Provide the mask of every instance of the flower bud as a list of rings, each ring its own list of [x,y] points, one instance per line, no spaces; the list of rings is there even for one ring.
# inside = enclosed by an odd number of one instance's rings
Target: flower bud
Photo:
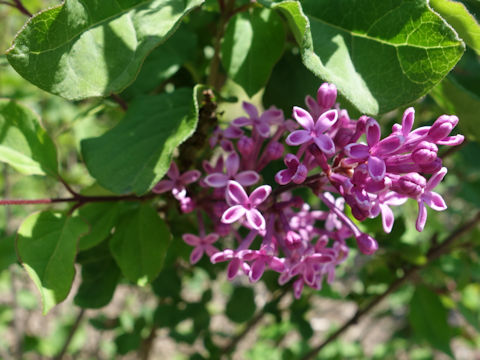
[[[192,199],[188,197],[186,197],[180,200],[180,207],[182,212],[185,213],[189,213],[193,211],[195,207],[195,205]]]
[[[287,232],[285,242],[287,247],[292,250],[297,249],[300,245],[301,247],[301,236],[295,232],[290,230],[290,231]]]
[[[254,140],[246,136],[242,136],[238,141],[237,143],[237,147],[239,151],[243,156],[247,156],[253,152],[254,148]]]
[[[410,173],[402,176],[392,184],[392,189],[402,195],[406,195],[412,197],[416,197],[421,194],[426,185],[426,181],[425,178],[417,173]]]
[[[415,148],[412,153],[412,160],[416,163],[420,165],[424,165],[433,162],[437,158],[438,148],[435,144],[427,141],[421,141]]]
[[[267,156],[269,160],[276,160],[282,157],[284,151],[284,147],[281,143],[277,142],[272,142],[267,148],[266,150]]]
[[[366,255],[370,255],[374,253],[378,250],[378,244],[376,240],[372,237],[364,233],[363,233],[358,237],[356,238],[357,244],[358,247],[361,252]]]
[[[420,165],[421,172],[428,174],[432,174],[437,172],[438,171],[442,168],[442,161],[441,159],[437,157],[433,162],[426,164],[424,164]]]
[[[434,141],[438,141],[444,138],[449,135],[452,130],[458,122],[458,117],[451,115],[453,116],[446,115],[442,115],[437,119],[431,127],[428,133],[429,138]]]
[[[317,92],[317,98],[318,104],[322,106],[325,109],[330,109],[333,105],[334,107],[335,103],[337,95],[337,90],[335,86],[335,85],[327,83],[323,83],[319,88]]]

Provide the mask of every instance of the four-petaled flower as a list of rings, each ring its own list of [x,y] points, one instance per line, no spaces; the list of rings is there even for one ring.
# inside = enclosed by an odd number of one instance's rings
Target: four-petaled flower
[[[418,203],[419,211],[416,223],[416,228],[419,232],[423,231],[427,218],[427,210],[425,204],[437,211],[441,211],[446,210],[447,206],[444,200],[441,195],[431,190],[439,184],[447,173],[447,167],[443,167],[429,179],[422,194],[418,198]]]
[[[313,141],[328,157],[335,153],[335,146],[332,139],[328,135],[322,134],[327,130],[334,125],[338,118],[338,114],[336,110],[330,110],[323,113],[314,124],[314,122],[309,112],[299,107],[294,107],[293,115],[296,120],[305,130],[297,130],[292,132],[286,139],[286,143],[291,146],[296,146]]]
[[[266,138],[270,136],[270,125],[278,125],[282,124],[284,120],[282,111],[278,109],[272,108],[265,111],[259,116],[257,108],[252,104],[247,102],[243,102],[242,106],[245,111],[250,117],[240,117],[233,120],[232,124],[237,127],[241,127],[249,125],[252,125],[260,135],[261,137]]]
[[[227,156],[226,165],[226,174],[219,172],[212,172],[204,179],[205,183],[212,187],[217,188],[225,187],[228,183],[229,180],[234,179],[239,183],[244,186],[249,186],[255,184],[261,178],[256,171],[250,170],[243,171],[238,174],[238,170],[240,165],[240,158],[236,152],[232,152]]]
[[[186,196],[186,185],[187,185],[196,181],[200,178],[201,174],[199,170],[191,170],[184,173],[180,174],[177,166],[173,161],[166,175],[171,179],[169,180],[162,180],[156,184],[152,191],[155,193],[163,193],[167,191],[171,190],[173,195],[177,200],[183,200]]]
[[[215,233],[211,233],[203,237],[201,237],[191,234],[184,234],[182,237],[185,242],[186,243],[191,246],[195,246],[191,253],[190,258],[190,263],[193,264],[197,263],[205,253],[210,257],[220,251],[216,248],[212,244],[218,240],[219,235]]]
[[[255,230],[265,230],[265,220],[263,216],[256,208],[268,197],[272,190],[270,186],[266,185],[261,186],[256,189],[248,196],[242,186],[237,181],[229,181],[227,186],[226,193],[227,202],[232,205],[232,206],[223,213],[221,221],[226,224],[230,224],[240,219],[245,215],[248,225]]]
[[[281,170],[275,175],[275,179],[278,184],[284,185],[292,181],[297,184],[301,184],[305,181],[308,171],[307,167],[299,161],[296,155],[291,154],[287,154],[284,159],[284,162],[288,169]]]
[[[363,161],[367,161],[368,171],[372,179],[379,181],[384,178],[386,171],[386,166],[384,158],[398,150],[403,144],[404,140],[404,136],[395,133],[380,141],[381,133],[379,124],[372,118],[368,118],[366,125],[366,130],[367,144],[369,145],[359,143],[350,144],[345,147],[345,152],[349,157],[358,162]]]

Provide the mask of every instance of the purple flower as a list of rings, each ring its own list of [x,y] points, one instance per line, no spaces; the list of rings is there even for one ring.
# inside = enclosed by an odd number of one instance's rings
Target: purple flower
[[[218,252],[213,255],[210,259],[213,264],[221,262],[230,261],[227,270],[227,279],[230,280],[234,279],[237,275],[240,269],[242,270],[244,274],[249,274],[250,270],[249,265],[242,260],[238,252],[231,249],[225,249],[224,251]]]
[[[226,224],[230,224],[238,220],[244,216],[246,217],[248,225],[255,230],[265,230],[265,220],[263,216],[256,208],[268,197],[272,190],[270,186],[266,185],[261,186],[256,189],[248,197],[242,186],[237,181],[229,181],[227,187],[226,194],[227,200],[232,206],[223,213],[221,221]]]
[[[227,156],[226,165],[226,174],[219,172],[212,172],[204,179],[205,183],[212,187],[217,188],[221,188],[227,186],[229,180],[234,179],[239,183],[244,186],[249,186],[255,184],[261,178],[255,171],[249,170],[238,173],[239,168],[240,164],[240,160],[238,154],[233,152]]]
[[[257,108],[252,104],[247,102],[243,102],[242,106],[245,111],[250,117],[240,117],[232,121],[232,124],[237,127],[241,127],[249,125],[252,125],[260,135],[261,137],[266,138],[270,136],[270,126],[280,124],[284,121],[283,117],[283,113],[281,110],[273,108],[269,109],[264,112],[259,116]]]
[[[247,261],[254,261],[251,265],[250,270],[248,275],[251,282],[255,282],[259,280],[263,274],[267,265],[273,270],[282,273],[285,269],[285,265],[282,259],[278,258],[270,253],[273,251],[269,251],[268,252],[269,248],[264,247],[259,250],[244,250],[239,252],[239,256],[242,260]]]
[[[281,170],[275,175],[275,179],[278,184],[284,185],[292,181],[297,184],[301,184],[305,181],[308,171],[305,165],[303,165],[295,155],[291,154],[287,154],[285,157],[284,162],[288,169]]]
[[[296,146],[313,141],[328,157],[335,153],[335,146],[331,138],[323,133],[336,123],[338,115],[336,110],[331,110],[323,113],[314,124],[314,122],[311,115],[305,110],[299,107],[294,107],[293,115],[296,120],[305,130],[297,130],[292,132],[286,139],[286,143],[291,146]]]
[[[316,102],[312,97],[307,95],[305,102],[309,109],[311,114],[315,117],[318,118],[321,114],[335,105],[337,94],[337,90],[335,84],[323,83],[319,88],[317,92],[317,97]]]
[[[219,235],[215,233],[211,233],[203,237],[199,237],[195,235],[191,234],[184,234],[182,237],[185,242],[189,245],[194,247],[190,256],[190,263],[193,264],[197,263],[205,253],[210,257],[220,251],[215,247],[212,244],[218,240]]]
[[[447,206],[444,200],[441,195],[431,190],[439,184],[447,173],[447,169],[443,167],[429,179],[426,185],[423,193],[419,196],[418,200],[419,211],[416,223],[416,228],[419,232],[423,231],[427,218],[427,210],[425,204],[437,211],[441,211],[446,210]]]
[[[408,199],[406,196],[400,195],[393,191],[392,191],[379,194],[375,202],[374,209],[372,212],[375,218],[381,212],[382,219],[382,223],[383,229],[385,233],[390,233],[392,229],[394,222],[394,217],[393,212],[390,208],[390,206],[399,206],[405,203]]]
[[[194,182],[198,180],[201,175],[200,171],[196,170],[191,170],[184,173],[180,175],[177,165],[173,161],[166,175],[171,179],[169,180],[162,180],[156,184],[152,191],[155,193],[163,193],[170,190],[175,198],[178,200],[184,199],[186,195],[186,185]]]
[[[397,134],[393,134],[380,141],[381,132],[379,124],[372,118],[368,118],[366,125],[366,130],[367,144],[350,144],[345,147],[345,152],[349,157],[358,162],[363,161],[367,161],[368,171],[370,175],[373,179],[378,181],[384,178],[386,171],[386,166],[384,158],[398,150],[402,145],[404,141],[404,136]]]

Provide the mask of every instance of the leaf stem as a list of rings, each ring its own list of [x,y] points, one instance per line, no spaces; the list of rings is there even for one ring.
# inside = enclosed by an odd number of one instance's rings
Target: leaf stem
[[[119,104],[123,111],[127,111],[128,109],[128,105],[124,99],[123,99],[118,95],[114,93],[112,93],[110,97],[118,104]]]
[[[0,200],[0,205],[23,205],[46,204],[58,203],[77,202],[81,204],[96,202],[104,202],[127,201],[141,201],[149,199],[157,195],[152,193],[153,194],[142,195],[144,196],[130,195],[108,196],[88,196],[77,194],[72,197],[64,198],[55,198],[33,199],[10,199]]]
[[[31,17],[33,16],[24,6],[20,0],[13,0],[13,3],[12,3],[8,1],[0,0],[0,4],[2,4],[16,8],[18,10],[25,15],[29,17]]]
[[[393,281],[387,289],[381,294],[372,299],[366,306],[360,307],[352,317],[348,320],[337,330],[326,339],[303,356],[300,360],[307,360],[315,358],[323,348],[344,333],[351,326],[356,324],[362,317],[368,313],[378,304],[390,294],[397,290],[402,285],[415,275],[420,270],[425,267],[430,263],[444,254],[449,252],[453,243],[460,237],[474,228],[480,221],[480,212],[478,212],[472,219],[456,229],[441,243],[431,248],[427,254],[427,261],[422,265],[413,266],[405,270],[403,276]]]

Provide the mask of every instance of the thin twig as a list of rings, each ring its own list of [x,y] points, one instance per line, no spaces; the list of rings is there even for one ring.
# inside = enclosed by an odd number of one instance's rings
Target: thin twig
[[[67,198],[56,198],[34,199],[29,200],[25,199],[12,199],[0,200],[0,205],[23,205],[42,204],[63,203],[74,202],[78,202],[82,204],[94,202],[104,202],[127,201],[141,201],[149,199],[157,195],[152,193],[153,194],[142,195],[144,196],[130,195],[108,196],[86,196],[78,194],[75,196]]]
[[[480,221],[480,212],[478,212],[471,220],[454,230],[443,242],[432,248],[427,254],[427,261],[422,265],[413,266],[405,270],[403,276],[395,280],[384,292],[373,299],[364,307],[360,309],[336,331],[320,344],[315,347],[301,358],[303,360],[313,359],[324,347],[333,341],[346,331],[351,326],[357,323],[360,319],[362,317],[370,311],[379,303],[389,295],[395,291],[421,269],[425,267],[434,260],[444,254],[449,252],[453,243],[460,237],[474,228]]]
[[[62,360],[67,351],[70,344],[74,336],[80,325],[85,313],[85,309],[81,308],[71,329],[59,354],[53,359],[56,360]]]
[[[16,5],[17,9],[21,12],[27,16],[31,17],[33,16],[24,6],[20,0],[13,0]]]
[[[118,95],[112,92],[111,97],[115,102],[119,104],[122,109],[122,110],[127,111],[128,109],[128,105],[124,99],[123,99]]]
[[[237,345],[262,319],[266,314],[267,307],[273,302],[279,301],[284,296],[290,291],[290,286],[284,286],[280,291],[273,295],[271,300],[265,304],[263,308],[252,318],[250,320],[242,331],[238,334],[222,349],[221,354],[227,354],[231,353],[235,349]]]

